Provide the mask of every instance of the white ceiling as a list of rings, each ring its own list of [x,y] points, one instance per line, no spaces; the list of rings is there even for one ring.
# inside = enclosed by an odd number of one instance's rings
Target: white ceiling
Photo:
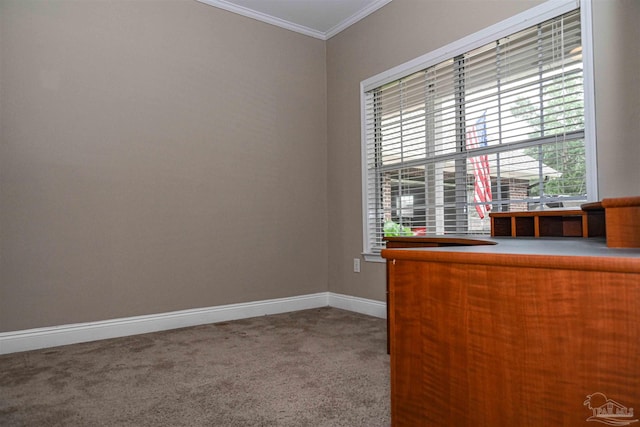
[[[324,40],[328,39],[351,25],[382,7],[393,0],[198,0],[198,1],[274,25]]]

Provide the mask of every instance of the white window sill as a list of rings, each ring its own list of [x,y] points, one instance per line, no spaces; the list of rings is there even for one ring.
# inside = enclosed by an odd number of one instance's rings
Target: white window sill
[[[364,256],[365,261],[369,262],[384,263],[387,261],[383,258],[382,258],[380,254],[365,253],[361,254]]]

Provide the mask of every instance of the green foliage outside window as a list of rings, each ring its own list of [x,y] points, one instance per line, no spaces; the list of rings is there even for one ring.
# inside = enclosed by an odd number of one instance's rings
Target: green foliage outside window
[[[413,234],[412,230],[408,227],[391,221],[386,221],[384,225],[384,237],[393,237],[412,236]]]
[[[578,77],[565,81],[563,86],[559,79],[543,88],[543,96],[545,100],[541,109],[538,99],[523,98],[518,100],[511,109],[512,116],[526,120],[535,131],[532,136],[537,137],[556,134],[584,129],[584,103],[582,89],[582,79]],[[555,177],[545,181],[543,190],[545,195],[586,195],[586,185],[585,148],[583,139],[564,141],[560,139],[559,143],[546,145],[541,148],[531,148],[526,150],[526,154],[534,158],[539,159],[546,165],[561,173],[561,177]],[[530,196],[540,196],[540,187],[531,188]]]

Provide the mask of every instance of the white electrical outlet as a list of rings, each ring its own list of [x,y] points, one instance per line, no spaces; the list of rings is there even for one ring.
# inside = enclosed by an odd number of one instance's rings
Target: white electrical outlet
[[[354,258],[353,263],[353,271],[357,273],[361,272],[360,271],[360,259],[358,258]]]

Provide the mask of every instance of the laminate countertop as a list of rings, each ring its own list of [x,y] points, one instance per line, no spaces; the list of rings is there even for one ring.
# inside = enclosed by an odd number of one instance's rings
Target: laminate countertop
[[[382,250],[381,255],[388,260],[404,259],[443,262],[459,262],[473,264],[497,264],[497,265],[554,267],[576,269],[633,272],[640,272],[640,248],[608,248],[604,238],[546,238],[470,236],[451,236],[430,236],[407,238],[393,238],[389,241],[409,241],[426,243],[436,245],[432,247],[390,248]]]

